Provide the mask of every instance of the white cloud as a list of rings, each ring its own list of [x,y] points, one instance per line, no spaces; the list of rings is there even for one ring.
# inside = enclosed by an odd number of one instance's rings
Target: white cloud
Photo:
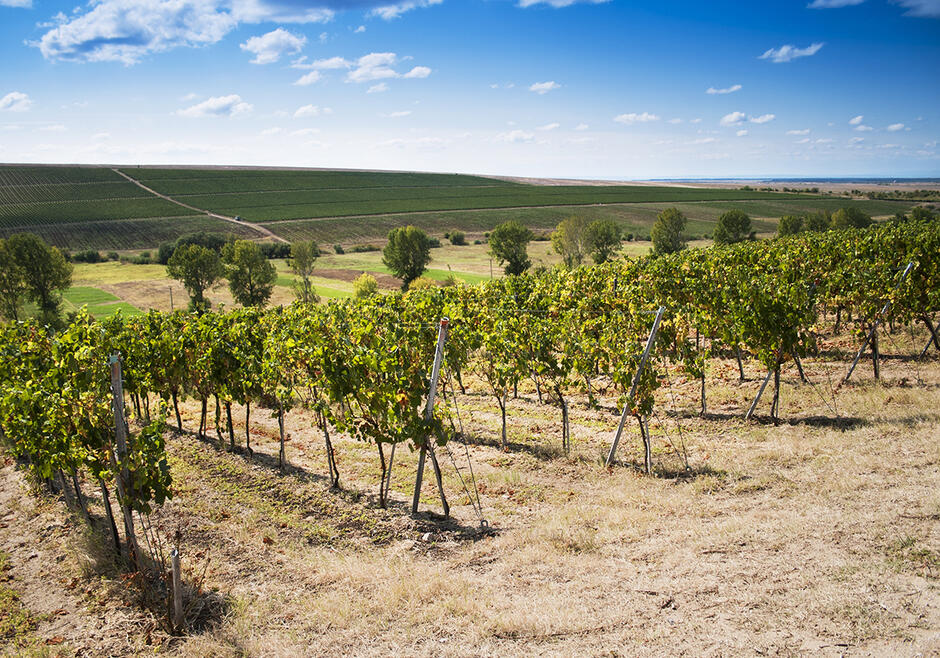
[[[814,0],[806,7],[814,9],[840,8],[862,4],[865,0]]]
[[[900,123],[896,123],[888,126],[886,130],[890,132],[895,132],[899,131],[904,130],[906,124]]]
[[[718,88],[710,87],[706,90],[706,94],[714,95],[718,95],[729,94],[738,91],[742,89],[742,84],[736,84],[726,88]]]
[[[856,131],[862,132],[873,131],[872,127],[863,124],[859,124],[853,129]]]
[[[384,82],[379,83],[369,87],[366,93],[372,94],[373,93],[381,93],[389,90],[389,86]]]
[[[307,57],[303,56],[291,62],[291,68],[308,70],[306,69],[327,70],[347,68],[352,68],[352,63],[341,57],[334,57],[323,59],[314,60],[313,62],[307,62]]]
[[[496,135],[495,140],[510,143],[529,143],[534,141],[535,135],[532,133],[517,129],[512,131],[500,133]]]
[[[795,130],[790,130],[785,133],[788,135],[797,135],[795,136],[807,135],[811,132],[810,129],[793,129]]]
[[[185,109],[177,110],[176,115],[193,118],[215,116],[236,116],[246,114],[252,112],[253,106],[243,101],[239,95],[232,94],[226,96],[212,97],[202,102]]]
[[[67,130],[65,125],[61,124],[51,124],[40,127],[39,130],[46,132],[64,132]]]
[[[850,145],[855,145],[865,141],[865,138],[861,137],[853,137],[848,140]]]
[[[295,130],[289,133],[289,135],[295,137],[312,136],[320,133],[320,130],[315,128],[305,128],[301,129]]]
[[[828,144],[833,142],[834,140],[831,138],[821,138],[815,140],[816,145],[817,144]]]
[[[920,17],[940,17],[940,0],[892,0],[907,9],[905,15]]]
[[[262,130],[260,134],[263,136],[271,136],[277,134],[281,132],[281,127],[272,127]]]
[[[705,144],[714,143],[718,141],[715,137],[707,137],[705,138],[700,138],[686,143],[692,145],[698,145]]]
[[[421,79],[426,78],[430,75],[431,71],[430,67],[422,66],[415,66],[407,73],[402,77],[410,79]]]
[[[440,4],[443,0],[407,0],[400,3],[380,6],[372,9],[368,15],[371,17],[379,17],[385,20],[392,20],[399,17],[404,13],[417,8],[422,8]]]
[[[749,122],[757,124],[762,124],[767,123],[775,119],[775,114],[766,114],[756,117],[749,117]]]
[[[399,118],[408,116],[412,114],[412,111],[408,110],[404,111],[395,111],[390,113],[379,115],[386,118]]]
[[[308,6],[296,0],[93,0],[76,9],[69,16],[59,13],[39,40],[29,44],[38,47],[45,58],[78,61],[118,61],[131,66],[152,53],[164,52],[179,47],[201,47],[217,43],[241,23],[262,23],[266,22],[299,23],[327,22],[333,18],[334,11],[324,6]]]
[[[589,125],[585,123],[580,123],[573,129],[576,131],[585,131],[589,129]]]
[[[895,144],[889,143],[887,144],[882,144],[877,146],[876,148],[885,149],[891,149],[900,148],[900,144]]]
[[[672,118],[667,121],[667,123],[675,125],[680,124],[684,121],[680,118]]]
[[[811,140],[808,138],[805,138],[798,140],[794,143],[799,144],[805,144],[810,142]]]
[[[321,32],[318,38],[319,38],[319,42],[322,44],[326,43],[329,37],[328,33],[326,32]]]
[[[19,8],[31,8],[32,4],[31,0],[0,0],[0,6],[5,6]]]
[[[537,128],[537,130],[542,131],[552,131],[558,129],[560,126],[560,124],[556,122],[552,122],[544,125]]]
[[[247,42],[240,45],[240,49],[254,54],[255,58],[250,61],[255,64],[270,64],[278,61],[282,55],[289,53],[298,53],[306,43],[306,37],[292,34],[281,27],[266,34],[249,38]]]
[[[431,72],[430,68],[423,66],[415,66],[407,74],[401,74],[393,68],[400,60],[396,53],[371,53],[357,59],[351,71],[347,75],[347,81],[357,83],[370,82],[378,80],[396,78],[426,78]],[[332,58],[336,60],[341,58]]]
[[[694,124],[698,124],[702,122],[702,119],[700,118],[694,118],[689,121],[689,123]]]
[[[603,4],[609,0],[519,0],[518,6],[522,8],[526,8],[540,4],[546,4],[554,8],[564,8],[578,3],[591,4]]]
[[[360,34],[365,32],[367,28],[363,25],[359,25],[354,31],[355,34]]]
[[[8,93],[0,99],[0,111],[24,112],[30,108],[33,102],[27,94],[17,91],[13,91]]]
[[[537,82],[529,86],[528,90],[543,96],[550,91],[555,90],[561,87],[561,85],[553,81],[547,81],[545,82]]]
[[[740,137],[747,136],[748,134],[748,130],[744,129],[736,131],[736,136]]]
[[[739,111],[735,111],[724,116],[720,121],[720,125],[728,127],[740,125],[745,120],[746,114]]]
[[[761,59],[769,59],[775,63],[782,63],[789,62],[797,58],[811,56],[815,54],[823,47],[824,43],[814,43],[803,49],[788,44],[776,49],[772,48],[768,50],[758,58]]]
[[[617,115],[613,120],[616,122],[631,125],[634,123],[644,123],[658,121],[661,117],[644,111],[643,113],[630,113]]]
[[[857,125],[861,124],[864,118],[864,116],[862,115],[858,115],[851,119],[847,122],[851,125]]]
[[[294,118],[300,118],[315,117],[324,114],[331,114],[332,110],[329,108],[321,108],[316,105],[309,104],[301,107],[296,110],[293,115]]]
[[[299,78],[292,85],[299,86],[307,86],[315,83],[321,79],[322,75],[318,70],[313,70]]]

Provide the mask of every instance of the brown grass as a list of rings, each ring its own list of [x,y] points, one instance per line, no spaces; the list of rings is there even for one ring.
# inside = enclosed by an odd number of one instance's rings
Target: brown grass
[[[624,464],[605,470],[601,460],[617,421],[612,397],[593,410],[577,397],[572,405],[573,453],[560,455],[559,410],[539,404],[529,385],[509,406],[513,451],[498,450],[499,412],[477,381],[459,402],[484,513],[495,533],[476,533],[477,519],[446,452],[440,454],[454,523],[433,515],[407,516],[416,459],[407,449],[397,451],[390,510],[376,509],[376,449],[336,437],[343,492],[328,491],[321,435],[306,414],[293,411],[288,419],[290,471],[276,474],[276,421],[257,409],[252,413],[254,458],[222,453],[186,434],[169,439],[178,493],[153,519],[166,532],[182,526],[184,568],[194,571],[208,565],[207,585],[229,597],[228,614],[211,628],[165,645],[174,655],[251,656],[336,655],[642,655],[685,654],[938,655],[940,646],[940,363],[934,356],[928,363],[886,358],[882,383],[872,382],[870,364],[864,364],[830,407],[827,368],[834,380],[844,372],[844,363],[810,359],[804,364],[815,385],[799,384],[794,368],[784,373],[782,424],[740,419],[758,385],[759,368],[748,365],[749,382],[739,383],[733,362],[713,365],[708,381],[709,417],[698,418],[697,383],[673,372],[659,392],[659,415],[651,421],[656,475],[643,476],[635,422],[621,446]],[[440,509],[430,472],[422,493],[422,509]],[[195,427],[197,407],[186,403],[183,423]],[[453,442],[453,457],[467,476],[463,447]]]

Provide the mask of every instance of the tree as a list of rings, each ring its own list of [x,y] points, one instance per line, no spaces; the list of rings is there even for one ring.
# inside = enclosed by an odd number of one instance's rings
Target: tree
[[[200,245],[190,244],[177,247],[167,265],[167,271],[169,276],[180,281],[186,289],[190,296],[190,310],[199,313],[207,311],[211,304],[204,297],[204,291],[221,279],[225,273],[223,265],[219,256],[216,252]]]
[[[832,228],[838,229],[847,228],[866,228],[872,224],[872,218],[868,215],[856,207],[851,206],[842,208],[834,212],[831,219]]]
[[[611,220],[596,220],[588,226],[588,236],[589,250],[592,258],[597,265],[612,260],[621,249],[622,233],[621,226]]]
[[[933,221],[937,216],[930,209],[923,206],[916,206],[911,209],[910,215],[910,219],[914,221]]]
[[[719,218],[715,229],[713,238],[716,244],[730,244],[742,241],[748,238],[751,233],[751,220],[749,216],[741,210],[734,209],[725,212]]]
[[[403,280],[402,289],[405,290],[412,281],[422,275],[431,259],[430,252],[430,245],[427,235],[416,226],[397,227],[388,233],[388,242],[383,251],[383,263],[399,278]]]
[[[686,241],[683,235],[687,220],[684,214],[675,207],[665,209],[658,214],[657,219],[651,231],[651,236],[654,254],[664,254],[677,252],[685,248]]]
[[[489,240],[490,252],[493,257],[497,258],[500,265],[505,263],[504,272],[508,275],[516,275],[524,273],[531,265],[527,252],[527,245],[534,237],[533,232],[517,221],[511,220],[500,225],[490,233]]]
[[[316,260],[320,254],[316,241],[307,241],[291,243],[290,269],[301,279],[295,285],[295,292],[299,300],[304,303],[317,303],[319,299],[310,280],[313,272]]]
[[[829,230],[832,224],[831,219],[831,214],[827,210],[814,213],[806,213],[802,215],[804,230],[817,232]]]
[[[450,241],[452,245],[457,246],[462,246],[467,244],[465,234],[464,232],[455,230],[447,233],[443,236]]]
[[[258,244],[248,240],[239,240],[228,244],[223,250],[230,290],[235,300],[244,307],[261,307],[265,306],[273,290],[277,277],[276,269],[265,256]]]
[[[786,215],[781,218],[778,224],[777,237],[779,237],[798,234],[804,230],[804,219],[802,216],[794,215]]]
[[[589,238],[588,223],[585,218],[578,216],[571,216],[561,221],[551,235],[551,243],[555,252],[561,255],[566,266],[570,268],[581,264],[589,251]]]
[[[375,277],[367,273],[362,273],[354,282],[354,297],[357,299],[365,299],[374,296],[378,294],[378,285]]]
[[[27,293],[27,289],[22,268],[16,261],[5,240],[0,240],[0,317],[15,321],[19,320],[19,310]]]
[[[25,233],[11,236],[6,243],[6,247],[15,262],[21,270],[26,290],[26,297],[37,304],[42,322],[49,324],[56,323],[59,319],[60,291],[70,287],[73,267],[56,247],[50,247],[40,238],[32,234]]]

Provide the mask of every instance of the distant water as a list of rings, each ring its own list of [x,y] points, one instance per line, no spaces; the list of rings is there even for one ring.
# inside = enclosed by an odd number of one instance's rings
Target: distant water
[[[647,179],[651,182],[685,182],[689,183],[704,182],[778,183],[804,183],[841,184],[877,184],[881,185],[904,184],[940,184],[940,178],[894,178],[880,177],[868,178],[836,177],[830,178],[810,177],[769,178],[751,177],[734,178],[686,178],[682,179],[672,178]]]

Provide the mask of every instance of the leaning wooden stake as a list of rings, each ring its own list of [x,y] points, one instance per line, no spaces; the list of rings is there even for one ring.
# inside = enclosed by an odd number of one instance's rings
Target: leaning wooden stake
[[[634,397],[639,384],[640,379],[648,359],[649,354],[654,344],[662,316],[665,310],[665,306],[660,306],[657,313],[654,323],[649,336],[630,390],[628,394],[617,430],[606,460],[605,464],[609,467],[613,464],[621,437],[628,417],[632,408]]]
[[[759,391],[748,410],[745,416],[745,420],[750,420],[753,415],[766,387],[774,373],[774,369],[768,370],[768,372],[760,387]]]
[[[139,548],[136,539],[131,509],[126,494],[126,488],[129,481],[129,473],[127,467],[127,438],[124,411],[124,401],[120,353],[116,352],[109,358],[112,393],[112,406],[115,422],[115,436],[117,447],[117,458],[120,464],[120,472],[116,474],[115,480],[118,498],[122,511],[125,529],[127,557],[133,559],[139,571],[143,570]]]
[[[444,493],[439,465],[434,452],[432,437],[426,437],[420,449],[416,480],[412,504],[412,514],[417,514],[418,510],[423,474],[427,453],[430,452],[445,515],[449,515],[449,507]],[[440,322],[436,348],[430,383],[428,398],[425,411],[425,418],[429,423],[432,419],[435,400],[449,321],[449,318],[443,318]]]
[[[887,314],[892,302],[890,298],[885,304],[882,310],[876,318],[869,333],[863,343],[842,383],[847,383],[854,371],[854,370],[869,344],[873,339],[876,340],[876,332],[883,319]],[[914,263],[909,262],[897,284],[894,289],[896,291],[902,284],[908,274],[913,267]],[[876,354],[875,359],[876,379],[879,373],[877,372],[878,368],[877,364],[878,358]]]

